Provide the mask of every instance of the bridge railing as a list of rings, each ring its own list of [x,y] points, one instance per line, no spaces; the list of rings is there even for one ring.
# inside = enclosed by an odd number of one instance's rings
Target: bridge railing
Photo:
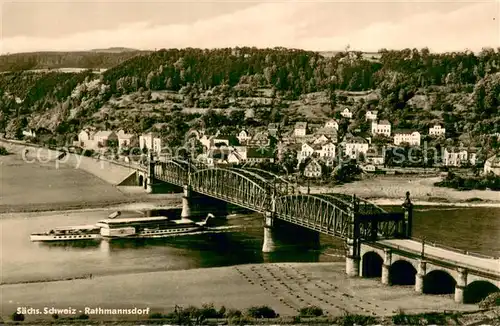
[[[455,252],[466,255],[484,259],[500,259],[500,257],[493,256],[487,255],[482,254],[465,250],[449,246],[433,242],[419,238],[415,237],[412,237],[411,240],[422,242],[425,242],[425,245],[428,245],[437,248],[445,249],[450,251]]]

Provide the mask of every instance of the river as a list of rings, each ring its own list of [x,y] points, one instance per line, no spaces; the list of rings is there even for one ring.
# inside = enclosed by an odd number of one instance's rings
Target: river
[[[90,242],[79,244],[65,244],[32,243],[29,239],[30,233],[62,226],[90,224],[95,223],[109,214],[111,210],[89,210],[69,212],[26,214],[3,214],[0,222],[2,255],[1,260],[2,283],[12,283],[82,277],[89,275],[105,275],[146,271],[160,271],[222,266],[251,263],[297,261],[322,262],[343,260],[343,242],[327,236],[320,236],[321,245],[318,250],[297,250],[278,252],[270,255],[261,253],[263,237],[262,220],[260,214],[238,215],[231,215],[222,223],[236,228],[227,233],[213,234],[205,234],[144,241],[134,240],[125,240],[117,242]],[[498,256],[500,252],[500,243],[498,239],[500,228],[498,221],[500,214],[500,208],[469,208],[415,207],[414,233],[416,237],[425,237],[430,241],[484,254]],[[400,209],[396,207],[387,207],[388,210]]]

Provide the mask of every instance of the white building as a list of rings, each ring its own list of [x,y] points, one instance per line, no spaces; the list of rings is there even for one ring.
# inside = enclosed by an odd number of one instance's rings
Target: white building
[[[447,166],[451,166],[458,167],[465,164],[469,163],[475,166],[477,157],[475,149],[457,148],[459,149],[453,148],[445,148],[443,152],[443,165]]]
[[[437,136],[435,137],[444,136],[445,134],[446,129],[440,126],[442,125],[434,125],[433,127],[429,128],[429,135],[432,136]]]
[[[111,143],[112,142],[116,142],[116,145],[118,145],[118,137],[115,132],[111,131],[98,131],[93,135],[93,139],[97,144],[98,146],[103,147],[108,147]]]
[[[336,150],[336,146],[332,142],[328,142],[321,145],[321,149],[318,152],[319,156],[324,159],[327,160],[332,160],[335,158]]]
[[[411,146],[420,146],[421,140],[421,136],[419,132],[418,131],[404,130],[399,130],[394,132],[394,143],[395,145],[399,145],[403,143],[407,143]]]
[[[93,140],[95,139],[93,137],[95,132],[87,130],[82,130],[78,135],[78,140],[76,144],[73,145],[80,147],[81,147],[85,149],[97,149],[97,142]]]
[[[126,133],[122,130],[121,130],[117,133],[118,141],[118,145],[120,149],[122,148],[126,148],[131,146],[133,141],[135,140],[135,135],[133,134],[128,134]]]
[[[149,132],[151,133],[144,134],[139,137],[139,145],[141,149],[145,148],[155,153],[160,154],[161,152],[162,147],[162,143],[161,138],[159,138],[156,134]]]
[[[344,154],[352,159],[354,159],[358,158],[361,153],[365,158],[369,147],[369,144],[367,140],[361,137],[349,137],[344,143],[345,148],[344,149]]]
[[[300,163],[305,159],[308,157],[312,156],[314,154],[315,150],[312,145],[311,145],[307,143],[303,143],[299,152],[298,150],[297,157],[298,163]]]
[[[304,176],[310,178],[318,178],[322,176],[323,168],[321,164],[318,160],[314,159],[312,159],[312,160],[308,162],[304,169]]]
[[[341,113],[341,115],[345,118],[351,119],[352,117],[352,112],[347,108],[345,108]]]
[[[376,121],[378,118],[378,111],[367,111],[365,115],[366,120],[369,121]]]
[[[294,136],[297,137],[302,137],[306,136],[307,132],[307,122],[297,122],[295,125],[294,132]]]
[[[313,144],[317,145],[318,144],[322,144],[330,141],[330,139],[324,135],[323,134],[319,136],[313,141]]]
[[[36,137],[36,133],[32,130],[31,129],[29,130],[23,130],[22,132],[23,136],[27,137],[31,137],[35,138]]]
[[[484,167],[484,173],[487,174],[492,173],[497,176],[500,176],[500,155],[494,155],[486,160]]]
[[[339,127],[338,122],[334,119],[330,119],[332,120],[327,121],[324,126],[324,128],[329,129],[334,129],[338,131]]]
[[[390,122],[386,120],[383,120],[378,122],[374,121],[372,122],[371,129],[372,135],[383,135],[387,137],[390,137],[391,133],[391,126]]]
[[[252,138],[247,130],[241,130],[238,135],[237,138],[240,143],[243,144],[245,143]]]

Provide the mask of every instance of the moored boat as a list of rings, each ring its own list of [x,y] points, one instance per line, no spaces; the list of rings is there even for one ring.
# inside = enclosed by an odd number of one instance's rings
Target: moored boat
[[[207,222],[213,215],[209,214],[204,222],[195,222],[189,219],[172,220],[165,216],[143,217],[119,218],[120,214],[116,214],[114,217],[99,221],[96,225],[101,229],[100,233],[103,238],[157,238],[166,237],[174,235],[199,231],[203,230],[205,227]]]
[[[91,240],[97,240],[101,238],[100,227],[93,225],[85,225],[81,226],[75,226],[54,228],[48,232],[42,233],[32,233],[30,236],[30,240],[33,242],[58,241],[68,241]]]

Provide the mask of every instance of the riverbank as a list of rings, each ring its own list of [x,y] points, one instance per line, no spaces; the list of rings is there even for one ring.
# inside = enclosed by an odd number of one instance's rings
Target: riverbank
[[[375,176],[358,181],[329,188],[317,186],[310,188],[310,193],[320,193],[331,192],[347,194],[355,194],[360,197],[364,198],[378,205],[401,205],[405,199],[405,192],[410,191],[412,201],[415,205],[430,206],[449,206],[472,207],[500,207],[500,192],[488,190],[480,190],[460,191],[453,189],[434,186],[434,183],[440,181],[441,177],[432,177],[414,176]],[[301,187],[301,192],[307,192],[307,187]]]
[[[2,316],[8,316],[19,307],[29,307],[40,309],[47,307],[63,308],[72,307],[79,311],[86,307],[99,308],[150,308],[150,312],[167,313],[173,311],[176,305],[186,307],[192,305],[199,306],[204,303],[212,303],[216,306],[242,310],[255,306],[267,305],[283,316],[295,316],[298,309],[311,305],[321,307],[328,315],[335,316],[347,313],[377,316],[389,316],[401,311],[408,313],[450,310],[465,311],[477,309],[477,305],[457,305],[450,296],[417,295],[411,286],[394,286],[389,289],[374,279],[349,279],[344,271],[345,263],[280,263],[274,264],[244,265],[179,271],[151,272],[122,275],[103,276],[95,275],[90,279],[78,279],[67,281],[6,285],[0,286]],[[89,319],[146,319],[144,315],[126,316],[91,315]],[[27,316],[27,321],[51,316]]]

